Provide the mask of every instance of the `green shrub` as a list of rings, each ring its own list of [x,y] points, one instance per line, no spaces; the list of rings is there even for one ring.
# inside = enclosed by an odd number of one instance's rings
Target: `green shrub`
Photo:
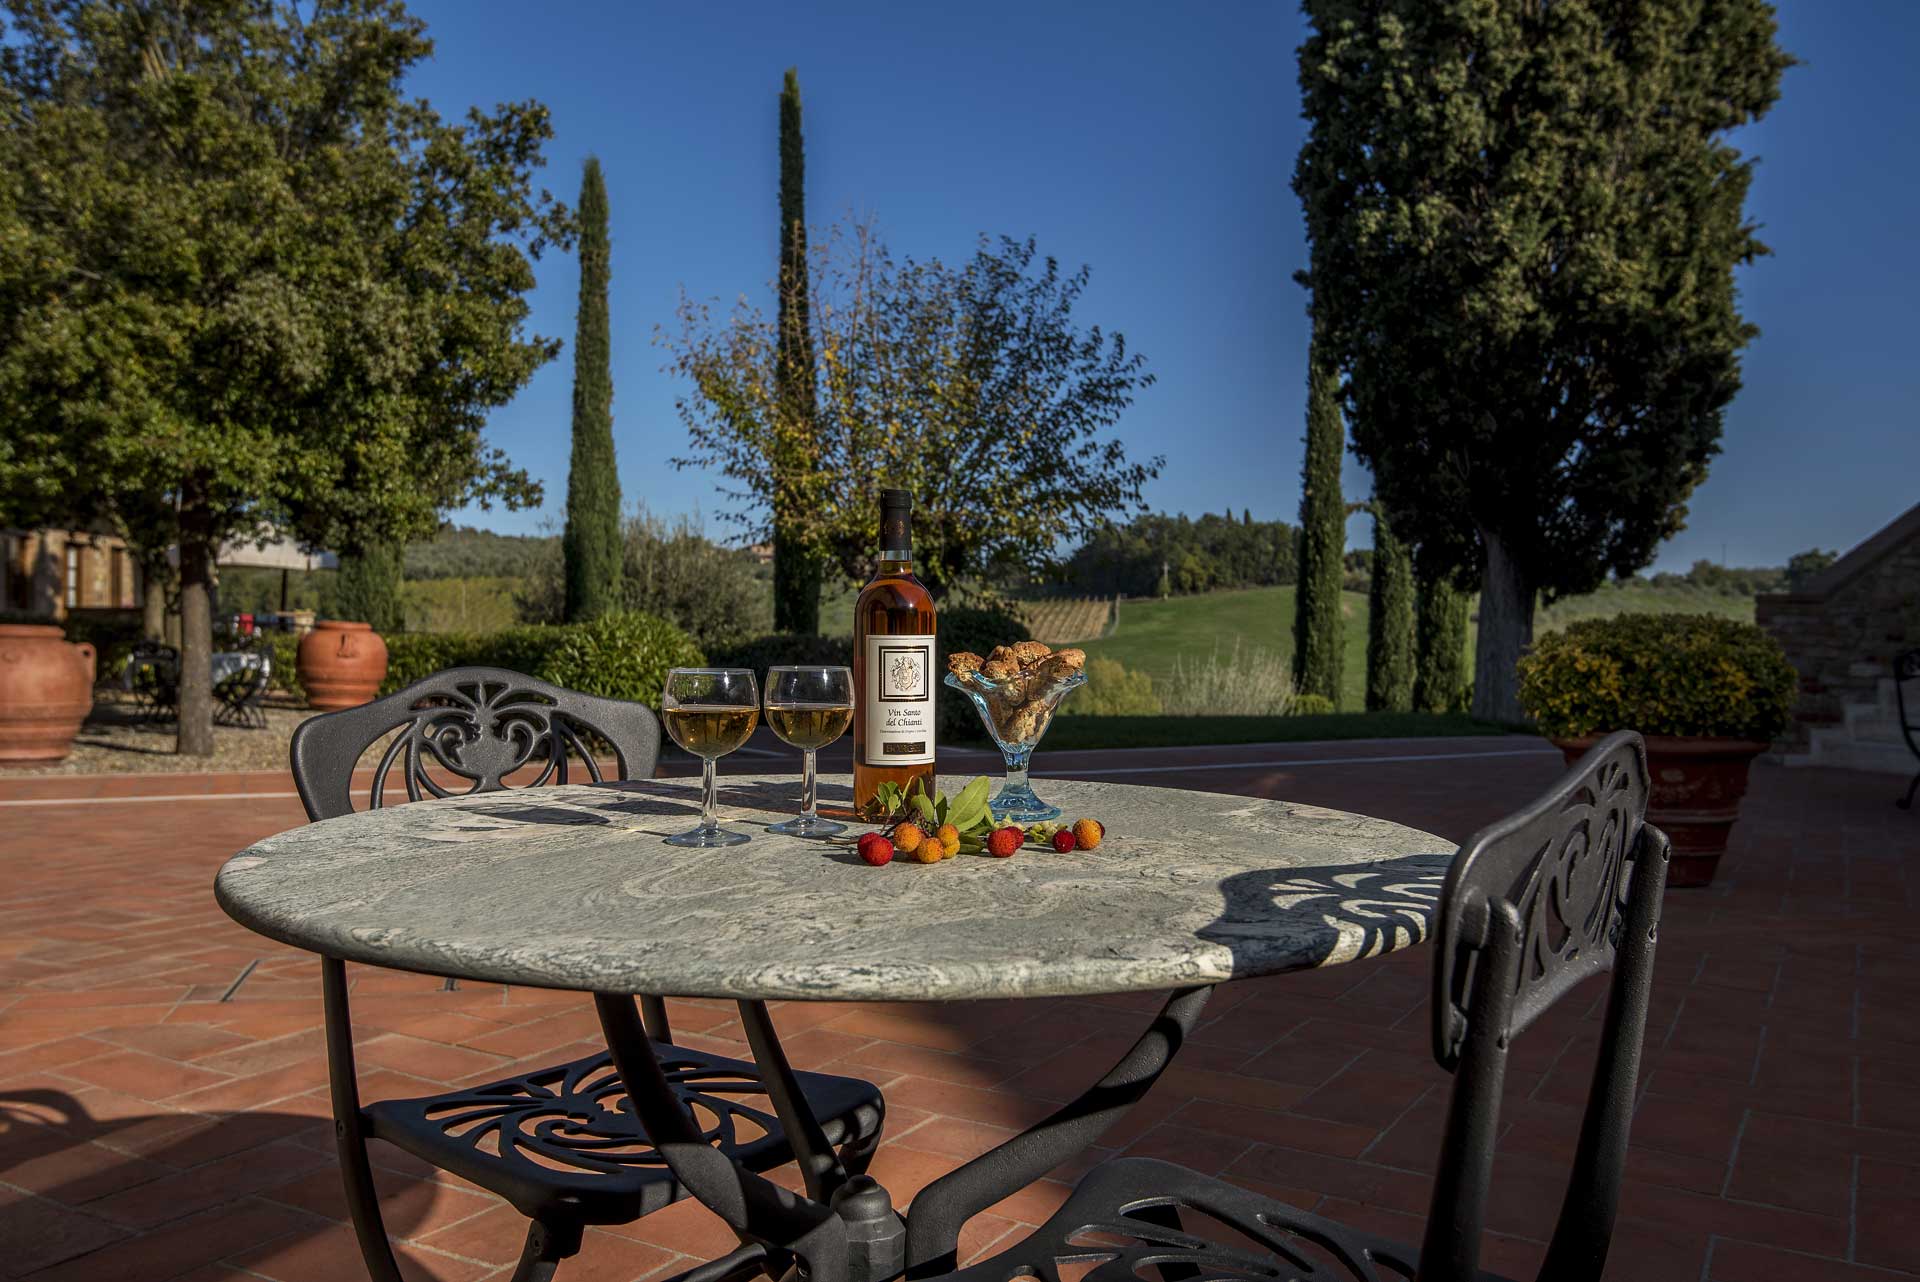
[[[529,625],[487,633],[406,633],[388,637],[389,669],[380,693],[390,693],[449,667],[498,666],[581,692],[642,702],[658,709],[666,672],[672,667],[702,665],[702,652],[682,630],[656,617],[638,612],[619,612],[575,625]]]
[[[995,647],[1032,639],[1026,622],[1008,609],[992,606],[953,605],[939,609],[936,682],[944,681],[949,655],[966,650],[984,656]],[[937,687],[937,741],[985,741],[986,733],[971,699],[941,684]]]
[[[702,652],[683,631],[662,619],[639,612],[614,612],[558,629],[562,640],[548,653],[545,665],[537,675],[550,683],[584,693],[645,703],[658,709],[669,668],[703,666]]]
[[[267,631],[260,635],[259,645],[267,651],[270,657],[270,676],[271,688],[294,696],[304,701],[306,696],[297,676],[297,653],[300,634],[282,631]]]
[[[764,679],[767,668],[779,665],[815,665],[852,667],[852,643],[849,637],[831,637],[818,635],[777,633],[710,647],[707,653],[707,666],[745,668],[754,672],[757,679]]]
[[[1789,724],[1797,690],[1797,676],[1775,640],[1756,625],[1708,615],[1621,614],[1612,618],[1581,620],[1539,639],[1519,663],[1521,705],[1548,736],[1570,738],[1630,729],[1648,735],[1725,737],[1769,741]]]
[[[1307,716],[1330,715],[1336,712],[1334,702],[1322,694],[1310,693],[1296,693],[1289,710],[1289,716]]]
[[[1094,657],[1087,665],[1087,684],[1067,696],[1060,706],[1061,715],[1116,716],[1158,715],[1164,710],[1149,673],[1140,671],[1130,672],[1117,660]]]

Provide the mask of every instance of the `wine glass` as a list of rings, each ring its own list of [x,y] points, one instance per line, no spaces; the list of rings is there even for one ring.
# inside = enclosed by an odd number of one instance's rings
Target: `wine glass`
[[[804,751],[802,810],[796,818],[769,827],[769,832],[802,837],[826,837],[847,831],[846,825],[819,818],[816,807],[816,752],[841,737],[850,727],[855,707],[851,669],[843,666],[775,666],[767,672],[765,703],[768,724],[781,740]]]
[[[742,746],[752,734],[758,720],[759,696],[754,673],[748,669],[675,668],[669,672],[663,694],[663,719],[670,737],[684,750],[703,759],[703,819],[697,827],[666,838],[667,844],[702,848],[731,846],[751,841],[749,835],[721,828],[716,817],[716,760]]]

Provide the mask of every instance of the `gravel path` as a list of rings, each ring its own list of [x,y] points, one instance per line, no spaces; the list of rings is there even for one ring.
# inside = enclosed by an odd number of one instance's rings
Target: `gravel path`
[[[286,769],[288,762],[288,746],[295,726],[315,713],[307,708],[270,704],[264,708],[268,724],[264,730],[214,726],[215,750],[212,758],[185,757],[175,754],[176,732],[173,722],[154,724],[139,720],[130,704],[108,694],[100,694],[91,715],[75,739],[72,753],[62,762],[36,766],[0,765],[0,777],[120,773],[165,773]]]

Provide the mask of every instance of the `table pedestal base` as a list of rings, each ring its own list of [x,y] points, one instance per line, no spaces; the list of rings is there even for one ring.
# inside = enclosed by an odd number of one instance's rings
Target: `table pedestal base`
[[[885,1187],[857,1170],[867,1154],[856,1155],[855,1168],[828,1144],[798,1087],[763,1002],[738,1003],[760,1074],[794,1152],[808,1192],[802,1197],[747,1170],[707,1143],[667,1082],[630,999],[622,996],[594,996],[610,1051],[648,1136],[681,1184],[732,1228],[749,1254],[762,1247],[776,1277],[797,1261],[811,1282],[885,1282],[936,1276],[956,1268],[959,1232],[970,1218],[1023,1188],[1093,1143],[1153,1086],[1196,1023],[1211,989],[1198,987],[1176,991],[1135,1045],[1089,1090],[1036,1125],[935,1181],[920,1192],[906,1217],[895,1211]],[[726,1272],[726,1261],[716,1261],[679,1280],[693,1282]]]

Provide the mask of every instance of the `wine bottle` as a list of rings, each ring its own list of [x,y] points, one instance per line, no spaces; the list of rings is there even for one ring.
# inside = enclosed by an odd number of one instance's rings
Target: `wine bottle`
[[[910,524],[911,498],[903,489],[882,490],[879,564],[858,598],[854,614],[853,674],[856,706],[854,720],[854,805],[863,812],[884,782],[911,792],[916,781],[931,795],[935,776],[936,613],[931,594],[913,573]]]

